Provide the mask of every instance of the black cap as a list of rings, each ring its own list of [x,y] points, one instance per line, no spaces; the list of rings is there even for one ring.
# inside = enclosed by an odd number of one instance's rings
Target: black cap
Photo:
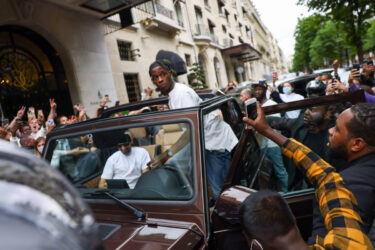
[[[252,86],[252,88],[255,88],[256,86],[260,86],[266,89],[268,88],[268,85],[266,81],[265,80],[261,80],[256,83],[253,83]]]
[[[131,142],[131,137],[129,133],[127,132],[125,133],[121,136],[119,141],[118,144],[130,144]]]

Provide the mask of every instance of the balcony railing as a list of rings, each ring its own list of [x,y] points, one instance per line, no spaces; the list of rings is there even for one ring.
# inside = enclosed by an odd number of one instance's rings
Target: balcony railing
[[[219,44],[219,40],[217,36],[214,34],[210,34],[211,42],[215,44]]]
[[[207,25],[200,24],[196,24],[195,29],[196,27],[194,35],[197,36],[208,36],[209,38],[210,34],[210,33]]]
[[[169,18],[170,19],[174,20],[174,12],[171,10],[167,8],[160,4],[156,3],[155,4],[156,12],[160,14]]]
[[[225,38],[227,39],[223,39],[223,44],[222,44],[224,48],[226,48],[234,46],[234,39]]]

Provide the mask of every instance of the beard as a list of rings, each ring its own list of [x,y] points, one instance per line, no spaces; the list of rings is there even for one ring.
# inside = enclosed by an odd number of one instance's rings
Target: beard
[[[342,159],[346,161],[348,160],[348,155],[344,144],[334,147],[333,148],[331,144],[328,148],[328,155],[330,155],[332,159],[333,158],[338,159]]]

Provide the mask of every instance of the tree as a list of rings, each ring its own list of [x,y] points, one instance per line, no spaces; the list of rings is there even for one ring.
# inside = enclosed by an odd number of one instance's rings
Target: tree
[[[348,40],[349,44],[355,45],[360,61],[361,63],[363,60],[363,39],[367,29],[369,25],[366,20],[373,17],[375,13],[375,1],[363,0],[299,0],[298,3],[300,5],[305,5],[311,10],[313,9],[318,11],[322,14],[328,15],[337,22],[342,24],[345,30]]]
[[[330,66],[336,58],[340,60],[338,61],[343,61],[343,57],[344,57],[343,53],[345,45],[344,44],[344,40],[342,36],[338,25],[331,21],[325,23],[324,27],[318,30],[314,39],[311,44],[309,53],[311,58],[311,64],[314,68],[317,67],[325,66],[325,60]]]
[[[371,20],[370,23],[370,28],[368,29],[364,39],[364,50],[367,51],[371,51],[375,52],[375,20]]]
[[[313,15],[308,17],[300,19],[298,21],[294,35],[296,40],[295,47],[295,51],[293,61],[293,67],[294,71],[302,70],[303,71],[307,70],[311,70],[311,66],[310,64],[311,60],[310,53],[310,48],[311,44],[315,38],[317,32],[321,27],[322,23],[324,23],[324,17],[317,15]]]
[[[208,88],[208,87],[205,83],[205,74],[204,70],[199,63],[193,63],[192,68],[188,71],[191,71],[192,72],[187,75],[190,86],[191,85],[193,89],[201,89]]]

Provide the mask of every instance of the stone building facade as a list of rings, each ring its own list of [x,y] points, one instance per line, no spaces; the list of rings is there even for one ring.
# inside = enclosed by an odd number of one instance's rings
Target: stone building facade
[[[156,16],[142,20],[138,23],[105,35],[105,39],[110,59],[112,71],[117,93],[121,103],[126,103],[130,101],[139,100],[141,92],[148,87],[155,88],[152,84],[148,72],[148,68],[151,62],[154,61],[159,50],[169,50],[178,53],[186,62],[189,70],[194,62],[198,62],[204,69],[208,88],[224,88],[229,81],[243,82],[241,81],[269,78],[274,70],[280,74],[286,72],[283,54],[276,40],[262,22],[258,13],[250,0],[194,0],[184,1],[162,0],[154,0],[152,3]],[[120,20],[118,16],[114,16],[104,21],[105,25],[119,25]],[[179,82],[188,83],[187,74],[178,77]]]

